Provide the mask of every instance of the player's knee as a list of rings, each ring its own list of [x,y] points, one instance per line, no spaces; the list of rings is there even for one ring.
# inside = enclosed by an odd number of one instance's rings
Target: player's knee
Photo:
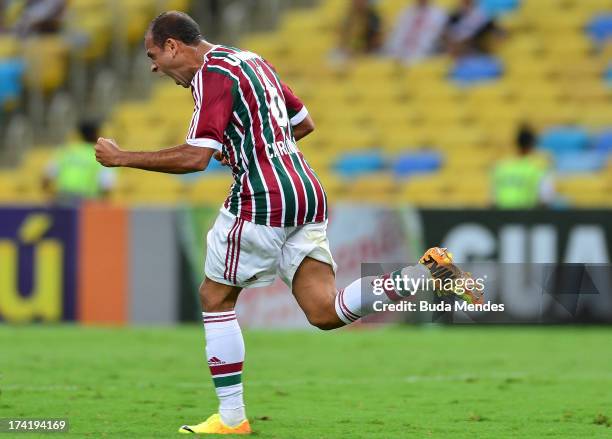
[[[226,311],[229,309],[233,309],[235,305],[235,299],[226,294],[222,294],[210,291],[206,291],[201,288],[199,294],[203,312],[219,312]]]
[[[319,329],[327,331],[328,330],[332,330],[337,328],[343,326],[343,324],[339,319],[336,314],[326,313],[315,313],[307,316],[309,323]]]

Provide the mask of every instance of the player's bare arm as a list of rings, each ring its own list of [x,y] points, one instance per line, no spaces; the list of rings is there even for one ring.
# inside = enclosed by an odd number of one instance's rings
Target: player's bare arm
[[[313,132],[315,128],[314,122],[310,115],[307,115],[305,119],[297,125],[293,126],[293,134],[296,141],[298,141]]]
[[[127,167],[159,172],[175,174],[181,174],[201,171],[206,169],[215,150],[211,148],[200,147],[184,144],[169,148],[156,151],[139,152],[122,150],[112,139],[99,138],[95,148],[96,158],[98,162],[107,167]]]

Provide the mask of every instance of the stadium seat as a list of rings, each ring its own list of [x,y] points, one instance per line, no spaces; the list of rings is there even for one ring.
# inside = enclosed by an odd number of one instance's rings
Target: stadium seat
[[[583,151],[581,152],[568,152],[558,153],[555,158],[555,167],[558,173],[575,173],[594,172],[602,169],[605,164],[605,159],[608,154],[597,151]]]
[[[232,182],[231,174],[216,173],[211,175],[204,175],[195,181],[188,184],[186,188],[186,200],[191,203],[204,205],[207,204],[212,204],[217,205],[223,202],[228,196]]]
[[[570,152],[576,152],[585,151],[589,142],[588,134],[583,129],[576,127],[558,127],[549,130],[542,135],[539,140],[539,146],[555,154],[560,154]]]
[[[457,62],[450,75],[453,80],[463,85],[467,85],[484,81],[494,80],[502,75],[503,71],[503,67],[500,61],[494,58],[485,56],[464,57]]]
[[[366,175],[353,176],[347,185],[345,193],[346,197],[352,201],[388,204],[395,202],[398,192],[398,185],[395,179],[387,173],[374,173]]]
[[[4,107],[8,104],[15,101],[20,97],[22,89],[22,77],[25,67],[24,62],[19,59],[5,59],[0,62],[0,107]]]
[[[604,74],[604,80],[607,82],[608,86],[612,85],[612,63],[610,64],[609,64]]]
[[[0,34],[0,59],[11,58],[18,55],[19,49],[19,44],[17,38],[12,35],[8,34]]]
[[[599,133],[594,136],[593,143],[594,150],[603,154],[609,154],[612,150],[612,129],[608,129]]]
[[[586,29],[588,34],[596,43],[601,44],[605,42],[612,37],[612,13],[607,13],[605,14],[597,15],[589,22]]]
[[[180,178],[176,176],[168,174],[147,172],[131,169],[120,169],[118,173],[118,177],[116,186],[111,193],[111,200],[118,203],[125,204],[154,204],[173,205],[182,201],[184,194],[184,185]]]
[[[480,3],[481,7],[490,15],[495,16],[514,11],[520,6],[520,0],[481,0]]]
[[[384,156],[376,150],[369,151],[346,153],[340,156],[333,167],[342,177],[354,177],[365,174],[381,171],[384,169],[386,164]]]
[[[66,41],[62,37],[54,36],[46,36],[44,37],[31,37],[24,41],[23,46],[23,54],[27,67],[25,73],[25,77],[27,86],[46,93],[50,93],[57,89],[65,82],[68,72],[68,61],[69,47]]]
[[[422,151],[420,152],[410,152],[398,155],[392,166],[393,171],[396,177],[401,178],[405,178],[413,176],[415,174],[431,173],[440,169],[443,159],[439,152],[431,151]]]

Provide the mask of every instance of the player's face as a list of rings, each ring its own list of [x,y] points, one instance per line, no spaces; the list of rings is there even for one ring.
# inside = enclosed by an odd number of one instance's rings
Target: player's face
[[[147,33],[145,37],[145,45],[146,53],[151,61],[151,72],[154,73],[160,72],[168,76],[174,80],[176,84],[186,88],[190,87],[191,78],[187,78],[187,75],[183,73],[183,65],[180,54],[178,53],[179,49],[177,43],[170,39],[165,42],[163,49],[154,44],[151,34]]]

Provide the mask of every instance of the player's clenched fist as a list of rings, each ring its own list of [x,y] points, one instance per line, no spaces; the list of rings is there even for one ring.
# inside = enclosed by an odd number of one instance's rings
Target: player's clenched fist
[[[220,161],[223,166],[229,166],[229,162],[227,158],[226,157],[222,155],[221,151],[216,151],[213,156],[217,161]]]
[[[100,137],[97,141],[95,148],[95,155],[98,162],[104,166],[108,167],[112,167],[121,166],[121,162],[120,160],[123,152],[113,140]]]

